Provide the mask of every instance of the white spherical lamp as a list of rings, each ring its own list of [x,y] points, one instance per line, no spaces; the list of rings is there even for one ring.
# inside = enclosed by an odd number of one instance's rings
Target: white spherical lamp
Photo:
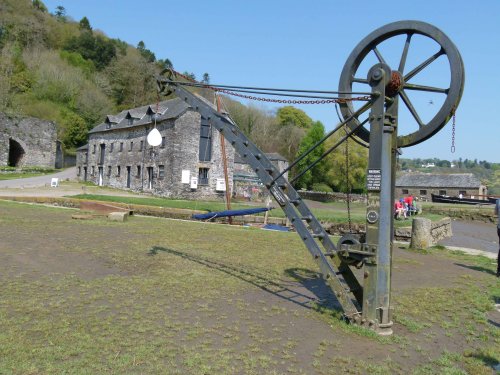
[[[147,137],[147,141],[150,146],[158,146],[160,145],[162,141],[162,137],[160,133],[157,128],[153,128],[149,133]]]

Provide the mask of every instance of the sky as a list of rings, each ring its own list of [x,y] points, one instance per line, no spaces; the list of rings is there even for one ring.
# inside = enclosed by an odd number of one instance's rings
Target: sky
[[[452,137],[452,120],[431,138],[417,145],[404,148],[402,158],[476,159],[500,163],[500,121],[496,111],[500,106],[500,74],[498,70],[500,59],[500,0],[463,1],[423,0],[394,2],[314,0],[262,0],[242,1],[230,0],[192,1],[148,0],[137,1],[129,0],[44,0],[52,14],[59,5],[64,7],[68,16],[77,21],[86,16],[94,29],[100,30],[110,37],[120,39],[134,46],[141,40],[159,58],[171,60],[176,70],[193,72],[199,79],[207,71],[212,84],[337,91],[341,72],[349,55],[359,42],[376,29],[392,22],[404,20],[416,20],[430,23],[444,32],[457,47],[463,59],[465,71],[465,87],[461,101],[456,111],[455,153],[451,153]],[[440,58],[413,79],[412,83],[445,88],[449,86],[450,73],[446,58]],[[438,112],[445,94],[411,92],[411,98],[419,115],[426,123]],[[431,38],[412,38],[406,66],[412,69],[440,49]],[[299,105],[313,120],[320,120],[329,131],[339,122],[333,105]],[[398,65],[404,41],[403,36],[391,38],[379,47],[390,66]],[[405,135],[418,129],[404,105],[400,103],[400,134]],[[373,64],[368,55],[358,71],[367,70]],[[256,104],[274,112],[279,104]],[[357,88],[369,91],[369,86]]]

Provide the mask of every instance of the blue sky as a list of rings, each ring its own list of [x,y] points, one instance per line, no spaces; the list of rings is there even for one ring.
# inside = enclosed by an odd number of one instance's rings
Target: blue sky
[[[258,0],[246,1],[214,0],[210,1],[128,0],[49,0],[44,2],[52,13],[58,5],[64,6],[69,16],[78,21],[86,15],[94,29],[101,30],[110,37],[119,38],[135,46],[141,40],[160,58],[170,58],[176,70],[194,72],[198,78],[208,71],[212,83],[285,88],[336,90],[344,63],[354,47],[372,31],[390,22],[411,19],[430,23],[441,29],[457,46],[463,58],[466,75],[465,90],[456,115],[456,153],[450,151],[452,130],[451,121],[436,135],[427,141],[403,150],[403,157],[436,157],[449,160],[463,158],[500,162],[500,121],[496,113],[500,103],[500,74],[498,70],[500,58],[500,0],[463,1],[424,0],[409,2],[340,1]],[[314,106],[300,106],[312,119],[322,121],[328,130],[338,123],[334,107],[330,105]],[[418,113],[430,118],[439,108],[439,95],[430,94],[415,99]],[[437,62],[418,83],[445,87],[446,70]],[[417,65],[435,52],[435,46],[423,43],[414,45],[410,53]],[[267,110],[275,110],[277,105],[266,105]],[[394,45],[395,54],[400,54],[399,45]],[[390,56],[392,46],[388,45],[386,52]],[[402,112],[400,123],[406,122]]]

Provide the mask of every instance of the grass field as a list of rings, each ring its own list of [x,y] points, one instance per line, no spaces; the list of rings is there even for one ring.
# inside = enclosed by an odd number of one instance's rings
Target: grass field
[[[88,194],[80,194],[71,196],[73,198],[112,202],[175,208],[210,211],[219,211],[227,209],[224,202],[181,200],[151,197],[132,197]],[[346,204],[342,202],[320,203],[314,201],[312,211],[318,220],[333,223],[344,223],[348,222],[348,217]],[[365,223],[366,217],[366,205],[361,203],[351,203],[351,218],[354,223]],[[255,207],[256,203],[236,203],[232,202],[232,209],[240,209],[244,208]],[[434,220],[438,220],[444,217],[442,215],[424,212],[421,216]],[[282,210],[278,208],[271,211],[270,216],[283,218],[285,216]],[[411,226],[411,220],[395,221],[395,227]],[[259,205],[264,207],[264,204]]]
[[[72,210],[0,201],[0,374],[276,374],[494,374],[492,367],[500,361],[500,314],[493,309],[500,295],[500,282],[494,276],[494,266],[489,259],[448,252],[439,248],[423,252],[395,249],[393,269],[394,336],[383,338],[343,322],[333,296],[318,277],[317,269],[296,234],[133,216],[125,224],[100,219],[81,221],[71,219]]]

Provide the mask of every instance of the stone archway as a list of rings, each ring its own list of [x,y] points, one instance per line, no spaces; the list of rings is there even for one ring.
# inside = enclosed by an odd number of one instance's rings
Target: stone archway
[[[23,148],[18,142],[11,138],[9,140],[9,149],[8,162],[8,166],[15,167],[20,167],[22,164],[22,158],[23,160],[25,154],[25,150]]]

